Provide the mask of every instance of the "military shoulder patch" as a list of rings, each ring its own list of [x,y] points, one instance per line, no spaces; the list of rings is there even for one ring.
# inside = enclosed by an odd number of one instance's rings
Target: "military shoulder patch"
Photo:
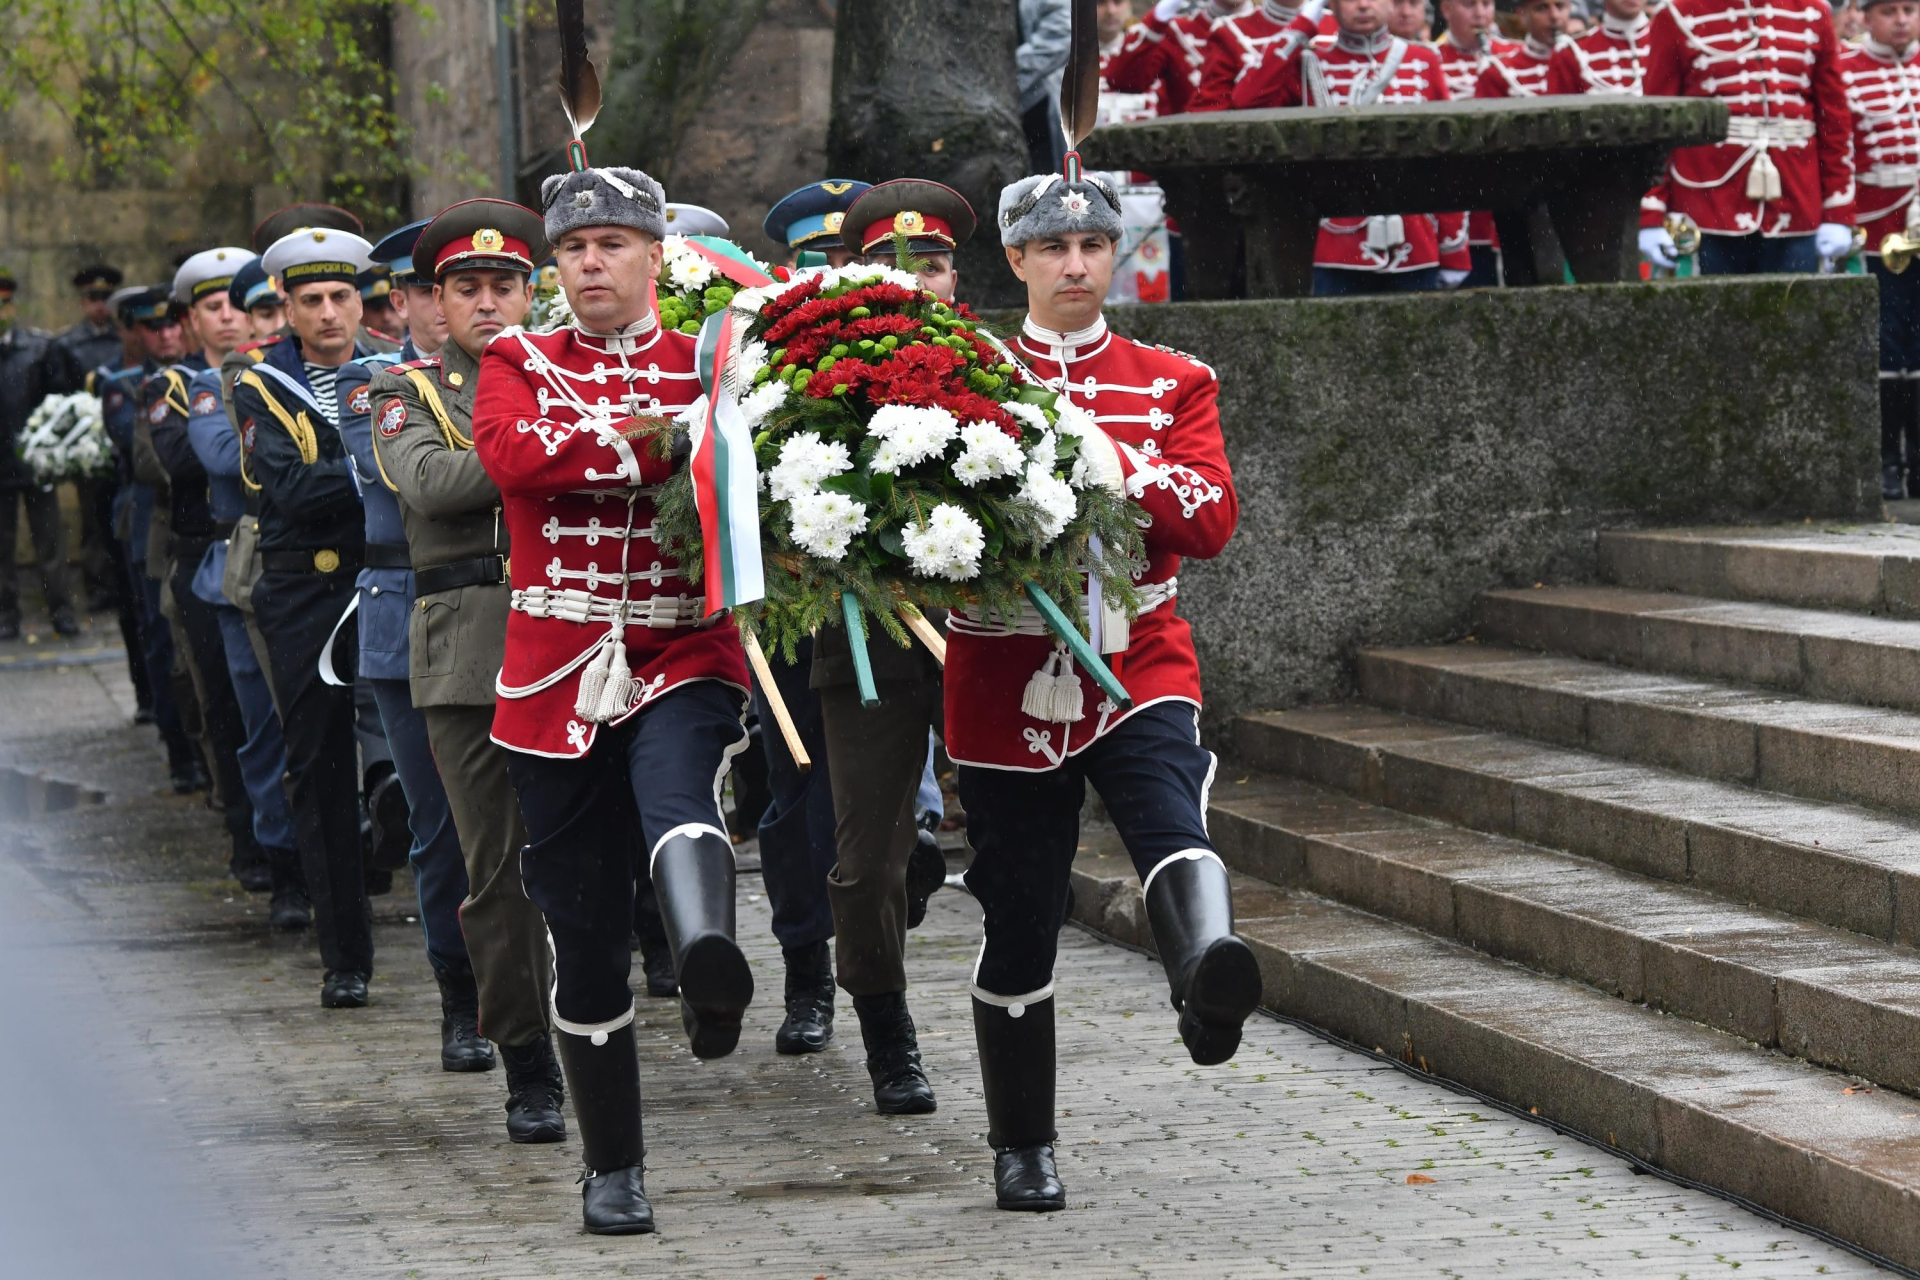
[[[256,435],[256,426],[253,419],[249,418],[243,421],[241,432],[241,444],[244,452],[249,455],[253,452]]]
[[[407,416],[405,403],[397,398],[389,403],[381,415],[378,424],[378,429],[381,437],[390,438],[397,435],[404,425]]]
[[[195,416],[201,416],[214,413],[219,410],[219,399],[213,392],[203,390],[194,396],[190,404],[190,415]]]
[[[363,383],[353,388],[347,399],[347,409],[349,413],[356,415],[364,415],[370,411],[370,386]]]
[[[388,366],[391,371],[400,372],[437,368],[440,362],[437,356],[427,356],[408,362],[398,363]]]
[[[155,401],[148,411],[149,422],[153,425],[158,425],[165,421],[169,408],[167,400],[163,398]]]

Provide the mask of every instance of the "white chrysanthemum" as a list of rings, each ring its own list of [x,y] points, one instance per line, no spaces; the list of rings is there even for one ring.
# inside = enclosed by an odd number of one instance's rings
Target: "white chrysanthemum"
[[[1026,456],[1019,443],[995,424],[977,420],[961,428],[959,435],[965,450],[953,468],[956,478],[969,485],[975,485],[989,479],[1020,474]]]
[[[964,509],[951,503],[940,503],[931,510],[924,526],[908,525],[901,533],[913,569],[923,577],[938,577],[957,582],[978,576],[980,555],[984,549],[984,533],[978,521]]]
[[[789,392],[789,385],[777,380],[770,380],[753,389],[740,403],[741,412],[749,429],[756,427],[783,404]]]
[[[678,289],[703,289],[714,277],[715,273],[710,263],[699,254],[684,248],[665,265],[670,283]]]
[[[769,350],[764,342],[756,340],[747,343],[743,346],[735,362],[743,380],[750,382],[768,362]]]
[[[1032,509],[1039,518],[1042,545],[1050,543],[1062,532],[1075,515],[1077,502],[1070,484],[1054,476],[1047,461],[1036,460],[1028,465],[1018,500]]]
[[[888,442],[894,445],[899,467],[908,467],[942,455],[959,431],[958,420],[947,410],[930,407],[916,411],[915,417],[898,427]]]
[[[1002,406],[1017,419],[1027,426],[1037,430],[1047,430],[1050,425],[1044,411],[1037,405],[1016,401],[1011,401]]]
[[[898,449],[891,440],[883,440],[877,448],[869,464],[870,472],[896,474],[900,466]]]
[[[774,501],[794,500],[813,494],[824,479],[850,471],[852,464],[847,446],[838,442],[826,442],[815,432],[805,432],[790,438],[782,445],[779,460],[769,471],[769,489]]]
[[[758,315],[767,303],[791,286],[784,283],[776,283],[772,285],[749,288],[738,291],[729,305],[732,309],[751,315]]]
[[[842,559],[852,537],[866,530],[869,520],[866,509],[847,495],[833,492],[813,492],[794,498],[789,507],[792,533],[795,544],[811,555],[826,559]]]
[[[1056,428],[1061,435],[1077,438],[1085,437],[1096,425],[1087,411],[1063,398],[1056,402],[1057,418]]]

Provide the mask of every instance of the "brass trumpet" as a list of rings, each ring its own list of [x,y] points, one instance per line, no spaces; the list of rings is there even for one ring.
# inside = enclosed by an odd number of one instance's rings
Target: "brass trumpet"
[[[1684,214],[1671,214],[1663,222],[1664,228],[1674,243],[1676,255],[1680,257],[1691,257],[1700,250],[1701,234],[1696,224]]]
[[[1887,270],[1895,274],[1904,273],[1920,249],[1920,238],[1907,231],[1893,232],[1882,239],[1879,248],[1883,264]]]

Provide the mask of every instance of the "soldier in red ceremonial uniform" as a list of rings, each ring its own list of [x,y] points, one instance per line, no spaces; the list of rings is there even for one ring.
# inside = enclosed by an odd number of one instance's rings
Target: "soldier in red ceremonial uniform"
[[[1430,46],[1408,42],[1386,31],[1386,0],[1333,0],[1336,34],[1317,36],[1291,51],[1283,44],[1270,45],[1257,68],[1235,87],[1232,102],[1236,109],[1303,105],[1347,107],[1446,100],[1449,95],[1438,52]],[[1461,284],[1471,270],[1463,213],[1322,218],[1315,248],[1313,293],[1320,295],[1418,291]],[[1313,0],[1294,20],[1295,32],[1312,32],[1318,15]]]
[[[1138,24],[1123,33],[1117,50],[1102,49],[1103,88],[1119,94],[1154,94],[1157,113],[1165,115],[1180,114],[1190,109],[1191,99],[1201,80],[1209,36],[1217,19],[1243,19],[1253,11],[1253,0],[1203,0],[1197,5],[1188,0],[1159,0]]]
[[[1281,47],[1277,56],[1284,59],[1316,33],[1330,31],[1330,23],[1323,23],[1324,0],[1307,0],[1308,20],[1301,23],[1302,7],[1281,5],[1274,0],[1259,0],[1248,13],[1217,19],[1210,30],[1199,82],[1186,108],[1191,113],[1237,109],[1243,105],[1235,100],[1235,89],[1276,45]]]
[[[1850,153],[1851,125],[1837,68],[1838,51],[1830,11],[1821,0],[1671,0],[1654,16],[1642,90],[1648,96],[1706,96],[1726,101],[1732,116],[1726,142],[1674,150],[1666,184],[1642,201],[1641,251],[1660,267],[1674,264],[1674,241],[1662,225],[1669,213],[1687,216],[1703,233],[1697,264],[1701,275],[1816,270],[1821,258],[1838,259],[1850,250],[1855,192]]]
[[[1867,40],[1841,53],[1838,64],[1852,120],[1859,225],[1865,230],[1866,267],[1879,280],[1881,445],[1883,496],[1892,501],[1920,492],[1920,272],[1892,272],[1883,261],[1882,245],[1891,235],[1915,236],[1920,230],[1920,203],[1916,203],[1916,180],[1920,178],[1920,39],[1920,0],[1864,0]]]
[[[1523,41],[1491,56],[1476,81],[1473,96],[1481,98],[1519,98],[1539,96],[1546,92],[1549,62],[1563,40],[1570,7],[1569,0],[1521,0],[1513,9],[1525,29]]]
[[[1491,61],[1518,46],[1515,42],[1499,38],[1495,31],[1495,0],[1442,0],[1438,8],[1447,28],[1436,45],[1452,99],[1473,98],[1478,78]],[[1465,287],[1485,287],[1503,284],[1498,237],[1490,210],[1474,210],[1467,214],[1467,232],[1471,269]]]
[[[973,1008],[1000,1209],[1045,1211],[1066,1206],[1055,1166],[1053,969],[1085,787],[1090,781],[1104,800],[1141,876],[1151,925],[1193,1061],[1215,1065],[1232,1055],[1261,990],[1257,963],[1235,933],[1227,874],[1206,834],[1204,807],[1216,760],[1198,743],[1199,673],[1188,625],[1174,610],[1179,558],[1216,556],[1233,534],[1238,507],[1218,421],[1215,373],[1197,359],[1114,336],[1101,314],[1122,229],[1118,196],[1102,181],[1026,178],[1002,193],[998,221],[1011,265],[1028,287],[1029,313],[1013,351],[1086,417],[1080,464],[1095,481],[1131,498],[1142,508],[1146,563],[1136,574],[1144,605],[1130,625],[1095,599],[1080,602],[1096,625],[1094,640],[1133,700],[1123,711],[1075,664],[1086,713],[1068,721],[1028,716],[1023,696],[1031,676],[1065,654],[1030,608],[1015,617],[950,615],[944,717],[975,854],[965,884],[982,905],[985,937],[973,974]]]
[[[1546,92],[1550,95],[1617,94],[1640,97],[1651,36],[1651,21],[1645,12],[1645,0],[1605,0],[1599,25],[1576,39],[1563,43],[1550,59]]]
[[[639,829],[676,962],[684,1021],[696,1057],[713,1058],[733,1051],[754,983],[734,935],[734,858],[717,797],[731,756],[747,743],[740,719],[749,683],[739,636],[730,618],[705,619],[704,599],[654,539],[653,493],[679,463],[652,455],[636,437],[698,396],[693,337],[661,329],[651,303],[651,283],[663,263],[664,194],[653,178],[629,168],[595,168],[549,177],[542,186],[545,226],[575,318],[570,327],[539,336],[511,327],[492,339],[482,360],[472,436],[482,464],[499,487],[511,545],[511,599],[492,737],[513,754],[508,764],[529,837],[522,870],[528,895],[544,912],[555,950],[554,1033],[590,1171],[582,1189],[588,1231],[623,1235],[654,1229],[642,1179],[643,1143],[629,955],[635,887],[633,830]]]

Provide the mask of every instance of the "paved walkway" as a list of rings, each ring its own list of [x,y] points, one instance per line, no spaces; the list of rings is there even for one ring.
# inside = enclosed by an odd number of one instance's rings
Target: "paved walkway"
[[[966,993],[979,913],[961,892],[941,892],[908,952],[925,1055],[942,1108],[906,1122],[874,1117],[850,1006],[828,1053],[794,1060],[773,1054],[781,965],[757,876],[742,876],[740,925],[760,990],[738,1053],[715,1064],[691,1059],[672,1003],[642,1000],[638,1019],[659,1236],[601,1241],[578,1232],[577,1145],[514,1147],[503,1136],[503,1075],[455,1076],[437,1070],[437,1001],[403,885],[377,902],[379,963],[369,1010],[326,1014],[317,1005],[320,970],[309,939],[268,936],[263,903],[222,878],[224,845],[212,814],[168,793],[152,730],[133,728],[123,665],[46,663],[45,646],[0,646],[0,933],[0,1015],[17,1033],[0,1041],[0,1084],[29,1118],[0,1144],[0,1234],[33,1276],[96,1275],[119,1247],[145,1259],[144,1274],[361,1277],[702,1276],[1255,1276],[1854,1276],[1881,1273],[1820,1241],[1634,1171],[1601,1152],[1270,1020],[1256,1017],[1236,1062],[1196,1069],[1180,1047],[1155,963],[1068,929],[1060,961],[1061,1166],[1071,1210],[1039,1217],[994,1212]],[[141,1210],[116,1232],[101,1205],[131,1194]],[[49,795],[36,777],[81,785]]]

